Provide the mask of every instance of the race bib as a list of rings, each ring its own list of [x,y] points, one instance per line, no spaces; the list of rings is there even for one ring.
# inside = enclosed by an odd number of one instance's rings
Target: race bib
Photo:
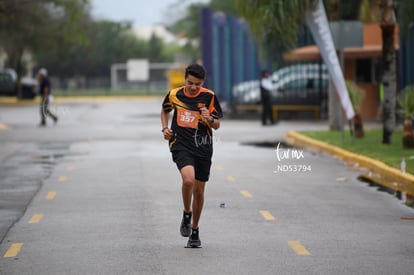
[[[177,122],[178,126],[186,128],[192,128],[197,129],[198,127],[198,123],[199,113],[198,111],[194,111],[183,109],[177,109]]]

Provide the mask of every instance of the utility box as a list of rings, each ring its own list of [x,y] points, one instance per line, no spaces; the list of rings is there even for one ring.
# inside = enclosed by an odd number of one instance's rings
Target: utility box
[[[328,22],[330,27],[334,44],[337,50],[345,48],[358,47],[363,47],[363,25],[361,21],[336,21],[332,22]]]

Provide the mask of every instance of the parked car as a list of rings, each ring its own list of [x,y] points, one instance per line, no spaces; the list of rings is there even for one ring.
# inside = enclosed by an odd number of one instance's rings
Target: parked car
[[[37,95],[38,83],[37,79],[30,77],[25,77],[21,78],[20,83],[20,93],[18,86],[18,79],[16,71],[10,68],[6,68],[4,69],[0,69],[0,96],[13,96],[18,97],[22,99],[33,99]]]
[[[304,64],[302,65],[295,65],[283,68],[273,73],[271,77],[274,84],[274,88],[271,94],[273,103],[279,105],[317,105],[321,104],[323,100],[327,98],[328,74],[325,64],[320,67],[318,64]],[[233,104],[238,105],[251,105],[260,103],[260,81],[257,80],[250,81],[241,83],[233,87]]]
[[[298,64],[285,67],[282,68],[274,72],[271,76],[273,81],[277,82],[282,79],[293,75],[319,74],[320,71],[322,75],[327,74],[327,69],[325,65],[326,64],[315,64],[309,63],[311,64]]]
[[[17,90],[18,92],[17,83],[17,74],[14,70],[9,68],[4,68],[6,69],[0,69],[0,95],[13,96],[17,96]]]

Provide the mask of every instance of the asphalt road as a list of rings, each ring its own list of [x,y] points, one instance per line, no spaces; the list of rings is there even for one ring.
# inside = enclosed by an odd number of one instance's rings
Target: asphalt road
[[[215,149],[211,178],[206,188],[206,201],[200,225],[201,249],[185,249],[186,239],[179,236],[179,225],[182,211],[180,178],[160,131],[159,115],[161,98],[137,100],[87,103],[63,103],[53,107],[60,117],[58,124],[42,128],[37,127],[39,120],[38,106],[0,106],[0,238],[0,274],[414,274],[414,211],[390,195],[357,180],[361,171],[327,155],[277,146],[288,130],[326,129],[326,122],[311,122],[283,121],[276,126],[262,127],[258,121],[241,121],[224,119],[214,138]],[[269,147],[253,146],[255,142]]]

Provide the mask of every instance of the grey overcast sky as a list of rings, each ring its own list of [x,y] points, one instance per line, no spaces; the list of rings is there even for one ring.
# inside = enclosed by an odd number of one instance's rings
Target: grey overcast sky
[[[131,0],[92,0],[92,13],[95,18],[103,19],[103,18],[115,21],[120,21],[127,20],[131,21],[136,28],[157,23],[170,23],[178,18],[182,17],[186,10],[186,8],[189,4],[198,2],[207,3],[210,1],[206,0]]]

